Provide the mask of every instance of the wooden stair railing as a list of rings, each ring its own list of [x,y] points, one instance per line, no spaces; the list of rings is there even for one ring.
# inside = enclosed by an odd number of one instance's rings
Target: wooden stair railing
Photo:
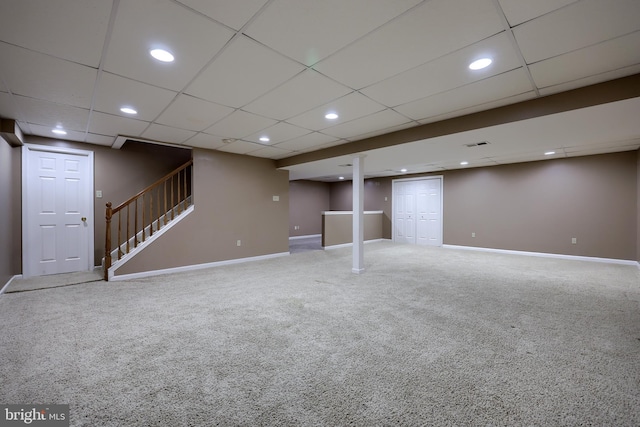
[[[112,226],[112,219],[117,216],[117,259],[119,260],[131,251],[131,240],[134,248],[173,219],[189,206],[191,198],[191,180],[193,165],[193,159],[158,180],[121,204],[113,208],[111,201],[106,204],[105,262],[104,271],[104,280],[108,281],[108,272],[112,264]],[[133,233],[131,233],[131,222],[133,222]],[[126,222],[124,230],[122,227],[122,222]]]

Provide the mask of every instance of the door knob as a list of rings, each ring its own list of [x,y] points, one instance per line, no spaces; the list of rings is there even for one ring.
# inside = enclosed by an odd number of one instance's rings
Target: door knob
[[[81,221],[86,222],[86,217],[82,217],[81,220]]]

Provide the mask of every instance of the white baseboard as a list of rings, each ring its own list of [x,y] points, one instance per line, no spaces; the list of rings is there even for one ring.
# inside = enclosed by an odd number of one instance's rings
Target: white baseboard
[[[441,246],[444,248],[478,251],[520,255],[553,258],[584,261],[616,264],[629,265],[634,265],[640,268],[640,264],[637,261],[594,257],[569,255],[548,253],[533,252],[510,250],[465,246],[451,245],[445,244]]]
[[[353,246],[353,242],[349,243],[334,245],[321,247],[325,250],[339,249],[340,248],[349,247]],[[363,242],[366,244],[385,241],[390,241],[389,239],[379,238],[381,239],[377,239],[367,240]]]
[[[305,239],[310,238],[317,238],[322,236],[322,234],[315,234],[313,235],[295,236],[289,237],[289,240]]]
[[[290,252],[281,252],[283,253],[278,253],[259,256],[235,259],[215,262],[207,263],[157,270],[135,273],[110,276],[108,281],[118,281],[136,279],[160,275],[191,271],[209,268],[235,264],[281,257],[290,255]]]
[[[19,275],[15,275],[9,279],[9,280],[0,290],[0,295],[2,295],[9,286],[14,279],[18,279],[23,277],[22,276],[21,274]]]

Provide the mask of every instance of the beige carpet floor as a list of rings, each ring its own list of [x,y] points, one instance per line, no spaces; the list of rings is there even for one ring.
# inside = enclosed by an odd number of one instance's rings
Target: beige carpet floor
[[[305,252],[281,258],[124,282],[93,282],[0,295],[0,403],[70,403],[72,426],[331,426],[640,426],[640,273],[638,267],[413,246],[380,242],[365,245],[365,274],[351,274],[351,248]]]

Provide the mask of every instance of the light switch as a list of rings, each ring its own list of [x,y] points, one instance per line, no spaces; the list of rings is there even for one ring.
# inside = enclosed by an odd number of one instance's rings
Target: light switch
[[[102,191],[100,190],[96,190],[96,198],[102,198]]]
[[[275,195],[273,197],[273,201],[279,201],[279,196]]]

